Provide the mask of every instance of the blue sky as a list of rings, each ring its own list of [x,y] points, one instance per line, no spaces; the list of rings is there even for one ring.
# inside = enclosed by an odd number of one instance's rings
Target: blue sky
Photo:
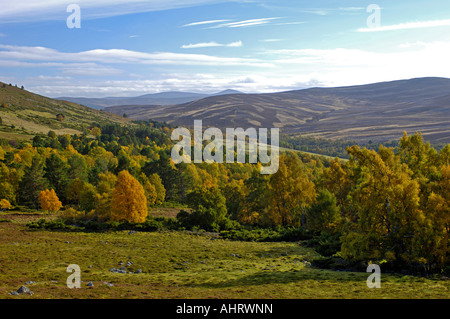
[[[0,81],[24,85],[28,90],[51,97],[70,96],[100,97],[107,96],[131,96],[168,91],[215,92],[232,88],[246,92],[274,92],[317,86],[341,86],[426,76],[450,77],[450,2],[446,0],[421,1],[417,0],[356,1],[242,0],[227,1],[213,0],[108,0],[88,1],[32,0],[17,2],[0,0]],[[66,10],[69,4],[77,4],[81,10],[81,28],[68,28],[66,21],[71,13]],[[367,23],[374,11],[366,11],[371,3],[380,7],[379,24]]]

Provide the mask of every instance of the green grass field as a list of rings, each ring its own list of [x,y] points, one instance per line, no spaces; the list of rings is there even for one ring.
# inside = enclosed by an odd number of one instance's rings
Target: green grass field
[[[127,299],[138,298],[186,299],[193,298],[230,298],[281,299],[324,298],[449,298],[450,279],[440,276],[424,278],[394,274],[381,274],[381,289],[369,289],[366,284],[368,273],[360,272],[346,272],[318,269],[311,266],[310,262],[319,255],[313,250],[294,242],[245,242],[225,240],[209,234],[202,235],[185,232],[68,232],[29,229],[25,224],[44,218],[56,218],[42,213],[9,212],[0,214],[0,299],[68,298],[95,299],[123,298]],[[68,289],[66,282],[69,274],[66,269],[72,263],[81,267],[81,289]],[[27,286],[34,294],[10,295],[23,285]],[[112,272],[111,269],[125,267],[127,273]],[[94,286],[87,286],[91,281]]]

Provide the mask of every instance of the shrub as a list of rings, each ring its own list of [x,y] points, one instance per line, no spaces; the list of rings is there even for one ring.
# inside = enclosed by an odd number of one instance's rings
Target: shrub
[[[86,217],[86,214],[84,212],[80,212],[71,207],[66,209],[62,212],[61,217],[64,221],[73,223],[81,220]]]
[[[317,235],[307,241],[307,245],[314,248],[318,253],[324,256],[332,256],[339,252],[341,249],[340,233],[334,233],[324,232],[319,235]]]
[[[51,221],[47,221],[44,219],[40,219],[39,221],[35,222],[28,223],[27,226],[30,228],[39,229],[60,230],[79,230],[79,228],[71,225],[67,225],[62,219],[58,219]]]
[[[1,199],[0,202],[0,211],[7,210],[11,209],[12,207],[12,206],[8,200],[6,199]]]

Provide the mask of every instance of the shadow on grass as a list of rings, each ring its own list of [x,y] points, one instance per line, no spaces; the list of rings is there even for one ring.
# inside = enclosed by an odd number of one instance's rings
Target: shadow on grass
[[[285,284],[309,281],[314,281],[318,284],[324,283],[333,284],[337,284],[341,282],[354,283],[359,285],[367,280],[367,274],[365,273],[344,272],[327,270],[323,270],[312,268],[288,271],[262,271],[246,276],[234,279],[230,279],[215,283],[205,283],[197,284],[196,287],[213,288],[240,287],[245,286],[251,286],[277,284]],[[192,283],[188,285],[192,287]]]

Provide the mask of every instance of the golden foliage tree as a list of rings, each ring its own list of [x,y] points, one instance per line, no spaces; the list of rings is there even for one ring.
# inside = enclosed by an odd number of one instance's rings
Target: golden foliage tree
[[[155,204],[157,199],[157,195],[156,188],[148,181],[143,185],[148,205],[153,205]]]
[[[448,245],[450,234],[450,165],[444,165],[441,169],[441,178],[434,192],[432,192],[428,198],[427,205],[427,209],[425,210],[427,222],[424,228],[425,234],[421,239],[422,243],[421,243],[427,253],[426,256],[427,261],[431,264],[433,263],[442,266],[448,262],[450,249]]]
[[[419,183],[411,177],[411,172],[406,165],[402,164],[399,157],[394,154],[393,150],[381,146],[378,152],[353,146],[347,150],[356,160],[361,171],[360,181],[357,187],[351,193],[352,199],[358,210],[358,218],[355,230],[346,234],[343,238],[342,252],[346,258],[365,259],[385,259],[389,261],[411,261],[416,256],[415,251],[417,247],[415,239],[421,236],[418,232],[422,229],[424,216],[420,208],[419,198],[420,190]]]
[[[142,173],[138,176],[138,180],[143,187],[144,189],[145,195],[147,199],[147,203],[149,207],[155,204],[155,203],[157,199],[157,194],[156,189],[150,182],[147,176],[143,173]]]
[[[156,198],[155,203],[156,205],[160,205],[165,201],[166,191],[166,190],[159,175],[155,173],[149,176],[149,181],[154,187],[156,191]]]
[[[98,138],[100,135],[101,137],[101,133],[102,133],[100,128],[98,127],[93,127],[91,130],[91,134]]]
[[[349,208],[348,195],[351,189],[352,185],[349,173],[344,165],[340,159],[336,158],[332,160],[329,167],[325,169],[324,174],[323,173],[324,178],[322,182],[325,189],[326,189],[336,196],[337,203],[341,209],[344,218],[348,214]]]
[[[41,191],[39,194],[39,202],[42,210],[52,212],[57,212],[62,206],[62,204],[58,197],[53,189],[49,190],[48,189]]]
[[[144,222],[148,214],[147,201],[143,187],[128,171],[124,170],[118,174],[117,183],[113,191],[112,198],[112,204],[111,219],[114,221],[143,222]]]
[[[280,225],[293,225],[297,224],[305,225],[306,212],[308,207],[315,200],[316,194],[315,185],[308,175],[306,168],[296,154],[292,153],[288,153],[280,155],[280,161],[279,170],[270,177],[268,197],[268,211],[269,219],[274,223]]]
[[[0,202],[0,210],[7,210],[12,208],[12,206],[8,200],[6,199],[1,199]]]

